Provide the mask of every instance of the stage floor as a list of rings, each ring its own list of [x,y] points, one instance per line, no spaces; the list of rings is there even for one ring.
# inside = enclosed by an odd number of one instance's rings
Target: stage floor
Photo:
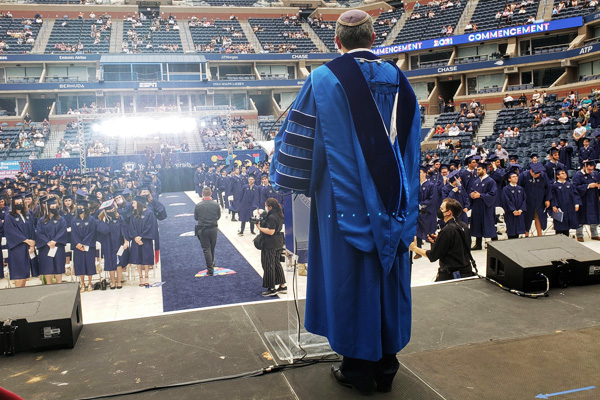
[[[428,400],[436,399],[477,400],[534,399],[540,394],[556,395],[558,399],[599,399],[600,388],[600,348],[596,345],[600,331],[600,309],[598,305],[598,286],[552,289],[549,298],[531,299],[514,296],[482,280],[477,279],[413,288],[413,339],[399,356],[401,367],[391,394],[374,394],[378,398]],[[21,354],[0,360],[0,385],[29,400],[46,399],[74,399],[249,372],[274,364],[269,358],[274,353],[264,336],[265,332],[287,329],[287,301],[267,302],[168,314],[154,317],[85,325],[75,349]],[[335,383],[328,371],[333,361],[261,376],[144,393],[126,397],[134,399],[319,399],[362,398],[358,394]],[[560,397],[556,393],[578,390]]]

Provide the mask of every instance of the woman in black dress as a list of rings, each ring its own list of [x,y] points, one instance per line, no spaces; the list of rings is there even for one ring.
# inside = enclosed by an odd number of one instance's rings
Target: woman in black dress
[[[263,287],[268,289],[261,294],[266,297],[274,296],[280,294],[287,293],[285,275],[280,260],[280,256],[283,246],[283,235],[280,233],[282,229],[284,219],[280,204],[273,198],[266,199],[265,208],[267,215],[264,221],[256,224],[258,229],[264,237],[264,242],[261,251],[261,263],[264,271],[263,280]],[[277,289],[274,286],[279,285]]]

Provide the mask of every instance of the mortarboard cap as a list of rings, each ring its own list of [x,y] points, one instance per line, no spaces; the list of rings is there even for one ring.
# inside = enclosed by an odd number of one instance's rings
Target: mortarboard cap
[[[134,200],[137,202],[142,204],[145,205],[147,204],[147,199],[145,197],[139,196],[135,196]]]
[[[544,171],[545,170],[544,166],[540,163],[532,163],[531,166],[531,170],[534,174],[538,174]]]
[[[76,191],[76,195],[83,198],[84,199],[86,199],[89,195],[88,193],[80,189]]]
[[[449,166],[445,164],[443,164],[440,166],[440,170],[445,169],[449,169]]]
[[[498,160],[498,157],[494,154],[490,156],[487,159],[487,161],[494,161]]]
[[[547,150],[548,154],[552,154],[556,152],[559,152],[559,149],[555,147],[551,147],[551,148]]]
[[[485,168],[487,168],[489,164],[489,163],[485,161],[482,161],[478,162],[478,167]]]
[[[596,165],[596,161],[594,160],[586,160],[582,163],[586,166],[592,165],[594,166]]]
[[[450,172],[447,177],[449,181],[453,181],[457,179],[460,171],[459,170],[455,170],[451,172]]]
[[[516,154],[511,154],[513,155],[509,155],[509,160],[518,160],[519,158],[520,157]]]
[[[48,199],[46,203],[48,206],[52,205],[57,204],[56,198],[52,197]]]
[[[536,153],[531,153],[530,156],[531,159],[539,157],[538,156],[538,154]]]
[[[103,210],[112,207],[114,203],[114,200],[111,199],[104,202],[100,205],[99,210]]]
[[[420,170],[424,172],[428,172],[428,171],[430,168],[430,166],[425,165],[421,165],[420,168]]]
[[[30,192],[26,192],[28,193],[23,193],[23,197],[26,198],[33,198],[33,194]]]

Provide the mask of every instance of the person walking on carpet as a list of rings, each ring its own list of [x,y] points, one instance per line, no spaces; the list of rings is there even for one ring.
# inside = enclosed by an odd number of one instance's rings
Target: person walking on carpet
[[[202,188],[202,201],[195,206],[194,217],[197,222],[196,233],[202,247],[206,264],[208,276],[213,276],[214,272],[215,263],[214,259],[215,255],[215,250],[218,232],[218,222],[221,216],[221,209],[218,203],[212,199],[212,190],[208,187]]]

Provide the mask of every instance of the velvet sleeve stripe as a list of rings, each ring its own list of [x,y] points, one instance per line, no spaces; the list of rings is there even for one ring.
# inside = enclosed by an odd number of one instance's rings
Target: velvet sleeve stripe
[[[316,120],[315,116],[303,113],[297,110],[292,109],[289,117],[289,122],[297,124],[309,129],[314,130],[316,125]]]
[[[312,159],[308,159],[289,155],[284,152],[280,150],[278,158],[278,161],[282,164],[295,169],[299,169],[303,170],[310,171],[312,167]]]
[[[310,183],[310,178],[304,178],[287,175],[283,173],[276,169],[275,174],[275,181],[278,186],[287,188],[294,191],[300,191],[304,192],[308,191]]]
[[[309,150],[313,150],[314,138],[309,137],[296,133],[286,130],[283,135],[282,142],[304,149]]]

